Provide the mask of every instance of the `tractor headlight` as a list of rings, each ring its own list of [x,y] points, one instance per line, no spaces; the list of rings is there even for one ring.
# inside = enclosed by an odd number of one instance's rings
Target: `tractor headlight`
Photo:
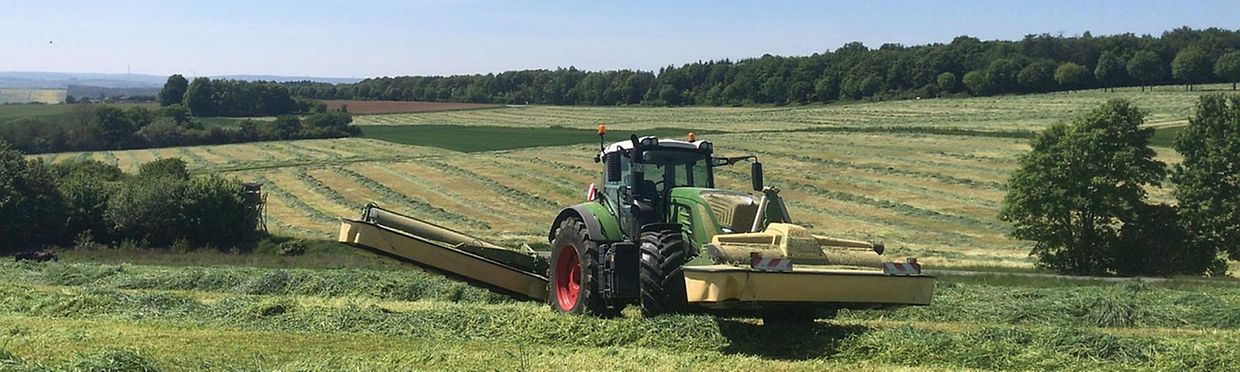
[[[657,147],[658,145],[658,139],[655,137],[646,137],[641,139],[641,145],[644,147]]]
[[[703,141],[699,143],[698,148],[704,151],[704,152],[711,153],[713,152],[713,145],[711,142],[707,141]]]

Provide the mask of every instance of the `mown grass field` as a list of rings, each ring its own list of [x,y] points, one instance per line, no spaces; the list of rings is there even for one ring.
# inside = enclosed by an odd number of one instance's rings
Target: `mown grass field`
[[[78,369],[311,370],[368,369],[604,370],[697,369],[726,370],[1237,370],[1240,358],[1240,286],[1235,281],[1182,279],[1151,283],[996,276],[940,276],[932,306],[884,311],[849,311],[807,327],[766,326],[751,316],[691,314],[641,319],[633,308],[616,320],[555,315],[542,303],[516,300],[389,261],[354,255],[289,258],[196,251],[185,255],[67,252],[62,263],[0,265],[0,370]],[[184,158],[195,172],[215,171],[266,184],[269,227],[278,234],[333,240],[340,216],[355,216],[368,200],[505,244],[543,242],[552,213],[584,199],[585,186],[599,177],[594,129],[603,120],[618,141],[620,131],[675,127],[715,131],[698,137],[714,141],[721,155],[757,154],[765,164],[767,183],[782,188],[794,218],[821,234],[886,241],[891,257],[917,256],[931,269],[1030,270],[1029,243],[1012,240],[996,216],[1008,176],[1033,131],[1072,117],[1111,97],[1129,97],[1148,110],[1162,137],[1186,121],[1198,93],[1164,86],[1152,93],[1096,91],[1030,96],[790,107],[724,108],[629,108],[517,107],[470,111],[357,116],[370,138],[294,141],[140,150],[35,155],[50,162],[92,158],[132,171],[142,162],[174,156]],[[744,191],[749,183],[746,166],[718,170],[720,186]],[[1170,164],[1179,161],[1174,151],[1159,146],[1159,157]],[[551,142],[550,136],[583,136],[570,142]],[[1170,200],[1167,189],[1152,189],[1154,198]]]
[[[1111,97],[1130,98],[1150,112],[1150,125],[1160,127],[1161,137],[1186,121],[1199,92],[1185,92],[1177,87],[1161,87],[1150,93],[1124,89],[1114,93],[1094,91],[1021,96],[753,108],[638,108],[516,107],[484,110],[360,116],[355,119],[362,124],[389,123],[403,126],[364,125],[365,138],[297,141],[105,152],[49,154],[40,156],[52,162],[75,158],[91,158],[132,170],[141,162],[174,155],[186,159],[194,170],[224,172],[243,179],[265,182],[269,197],[269,226],[278,233],[332,239],[338,216],[352,216],[369,200],[503,243],[538,243],[544,241],[547,221],[561,207],[583,201],[585,186],[598,179],[598,165],[591,160],[597,149],[595,129],[599,122],[609,123],[609,141],[621,140],[626,131],[647,129],[663,136],[680,137],[676,125],[700,133],[698,138],[713,140],[721,155],[757,154],[766,165],[769,184],[782,188],[796,220],[812,226],[817,233],[850,238],[883,240],[894,255],[915,256],[936,267],[981,267],[1032,268],[1027,243],[1006,237],[1007,226],[996,219],[1008,178],[1033,131],[1069,119]],[[749,176],[742,166],[717,171],[721,186],[744,190]],[[1157,147],[1161,160],[1176,163],[1179,155],[1167,147]],[[1170,200],[1169,190],[1156,188],[1150,192],[1155,199]]]
[[[7,370],[112,368],[125,371],[145,367],[173,370],[429,369],[512,370],[614,369],[818,370],[914,368],[920,370],[1045,370],[1142,369],[1233,370],[1240,366],[1240,287],[1229,283],[1168,282],[1159,284],[1053,283],[1048,286],[996,285],[983,278],[942,278],[933,306],[885,311],[849,311],[807,327],[765,326],[745,315],[717,317],[698,313],[641,320],[632,308],[616,320],[556,315],[540,303],[515,300],[417,270],[242,268],[45,263],[41,264],[0,263],[0,358],[0,367]]]

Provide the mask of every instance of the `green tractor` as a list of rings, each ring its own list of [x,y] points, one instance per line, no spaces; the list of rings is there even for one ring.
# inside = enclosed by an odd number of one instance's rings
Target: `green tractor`
[[[615,315],[628,304],[639,304],[644,316],[680,311],[686,304],[685,266],[705,251],[714,263],[744,262],[754,255],[812,259],[822,254],[789,254],[787,245],[767,244],[765,229],[772,224],[791,224],[787,210],[776,189],[763,186],[762,165],[755,156],[716,157],[710,141],[697,141],[691,132],[687,141],[632,136],[628,141],[617,142],[601,149],[595,160],[603,165],[601,188],[590,185],[588,201],[562,210],[554,220],[549,233],[552,250],[550,258],[548,303],[561,313]],[[750,160],[753,190],[763,193],[759,201],[746,193],[716,189],[714,168]],[[729,243],[727,237],[743,237],[759,233],[758,245],[747,239]],[[820,252],[819,241],[811,236],[812,250]],[[847,242],[869,248],[875,247],[865,242]],[[600,127],[600,138],[606,132]]]
[[[802,322],[841,308],[870,309],[929,304],[933,290],[933,277],[923,275],[915,259],[899,262],[881,262],[882,244],[812,235],[805,227],[793,224],[777,188],[763,186],[762,166],[754,156],[717,157],[710,141],[697,141],[691,133],[687,141],[632,136],[629,140],[603,147],[604,128],[600,127],[600,151],[594,159],[603,166],[600,188],[591,183],[586,202],[565,208],[555,216],[548,235],[552,248],[549,255],[529,248],[508,249],[473,236],[374,205],[367,205],[359,219],[342,218],[339,241],[409,262],[502,292],[547,302],[556,312],[617,316],[627,305],[638,304],[644,317],[687,310],[758,310],[766,320]],[[715,169],[749,160],[753,189],[760,194],[716,189]]]

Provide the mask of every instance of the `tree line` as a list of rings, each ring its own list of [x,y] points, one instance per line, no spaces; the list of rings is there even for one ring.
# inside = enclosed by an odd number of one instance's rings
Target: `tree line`
[[[17,151],[0,140],[0,214],[4,222],[0,227],[0,255],[52,246],[70,247],[97,244],[114,245],[126,243],[146,247],[229,247],[255,237],[259,211],[253,201],[247,201],[244,184],[212,174],[191,176],[180,158],[164,159],[142,164],[137,174],[125,174],[118,167],[91,160],[75,160],[49,165],[38,159],[27,160]]]
[[[225,116],[234,117],[272,116],[296,113],[307,113],[317,110],[321,111],[322,103],[306,99],[294,98],[286,87],[274,82],[258,81],[247,81],[198,77],[191,82],[178,73],[170,76],[158,94],[157,100],[162,107],[181,104],[188,108],[194,116],[203,117]]]
[[[1012,237],[1036,242],[1030,254],[1037,257],[1039,266],[1063,273],[1097,275],[1172,275],[1223,274],[1228,269],[1221,256],[1240,260],[1240,181],[1237,177],[1240,161],[1240,96],[1209,95],[1201,97],[1186,129],[1175,139],[1175,150],[1183,156],[1183,161],[1171,168],[1156,159],[1156,152],[1148,146],[1154,130],[1143,125],[1145,113],[1127,100],[1112,100],[1068,123],[1054,125],[1036,135],[1031,142],[1032,151],[1019,159],[1020,167],[1012,174],[1000,218],[1013,224]],[[1169,204],[1147,200],[1147,188],[1163,186],[1168,177],[1177,203]]]
[[[697,62],[662,68],[658,71],[584,71],[571,67],[552,70],[527,70],[475,75],[378,77],[351,84],[283,82],[294,96],[321,99],[340,99],[574,105],[724,105],[829,102],[840,100],[925,98],[949,95],[979,96],[1182,83],[1188,88],[1196,84],[1228,82],[1240,82],[1240,32],[1216,28],[1197,30],[1185,27],[1165,32],[1160,36],[1125,34],[1096,37],[1087,32],[1079,36],[1029,35],[1019,41],[984,41],[968,36],[957,37],[950,42],[913,46],[886,43],[875,50],[855,41],[832,51],[797,58],[768,55],[753,59]]]
[[[123,107],[108,105],[75,104],[65,115],[50,117],[21,118],[0,125],[0,138],[19,150],[30,154],[58,152],[112,150],[253,142],[258,141],[348,137],[360,134],[360,129],[352,125],[351,114],[341,111],[322,111],[302,117],[295,115],[282,115],[271,121],[242,120],[233,125],[208,126],[193,117],[186,106],[176,104],[152,110],[142,106]]]

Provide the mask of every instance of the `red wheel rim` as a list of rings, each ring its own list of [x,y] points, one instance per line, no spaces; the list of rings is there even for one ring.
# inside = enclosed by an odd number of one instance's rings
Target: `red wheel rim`
[[[581,290],[581,269],[580,260],[574,246],[569,245],[562,247],[556,264],[555,273],[555,284],[556,296],[559,307],[564,311],[569,311],[576,306]]]

